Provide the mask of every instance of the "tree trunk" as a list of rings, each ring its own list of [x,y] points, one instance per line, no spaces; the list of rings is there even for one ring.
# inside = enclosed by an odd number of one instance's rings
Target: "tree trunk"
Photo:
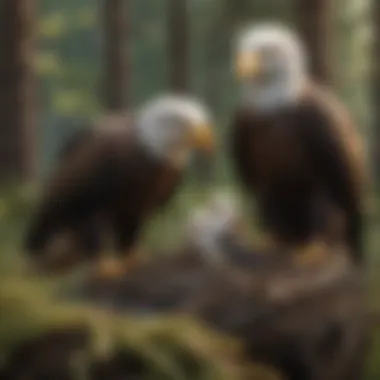
[[[169,55],[170,69],[169,73],[170,79],[170,89],[178,93],[185,92],[189,90],[189,39],[189,31],[187,5],[187,0],[169,0],[168,25],[168,39]]]
[[[375,180],[378,187],[380,184],[380,105],[380,54],[380,2],[377,0],[372,1],[373,25],[373,35],[372,58],[372,85],[371,83],[372,91],[372,113],[373,127],[372,131],[374,139],[373,150],[373,160]]]
[[[25,179],[32,179],[35,173],[35,107],[36,91],[33,73],[36,11],[36,0],[1,0],[0,5],[0,112],[1,116],[0,133],[0,180],[5,181]]]
[[[169,70],[169,82],[170,90],[175,93],[186,93],[190,90],[189,75],[189,22],[187,4],[187,0],[170,0],[168,14],[168,27],[167,31],[168,41],[168,50],[170,67]],[[210,161],[200,154],[194,157],[192,168],[196,180],[203,182],[209,180],[211,170]]]
[[[129,62],[128,45],[129,25],[127,15],[130,9],[128,0],[103,0],[104,40],[104,50],[103,54],[104,60],[104,101],[106,109],[110,111],[119,111],[124,109],[128,106]]]
[[[295,0],[295,5],[296,17],[299,31],[308,50],[310,57],[311,73],[315,79],[324,83],[329,83],[331,80],[331,56],[330,52],[332,33],[332,23],[331,0]]]

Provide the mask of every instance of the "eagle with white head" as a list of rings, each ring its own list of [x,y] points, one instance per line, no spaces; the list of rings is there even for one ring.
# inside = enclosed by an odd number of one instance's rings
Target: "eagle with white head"
[[[288,28],[278,24],[259,24],[248,28],[238,36],[233,54],[234,70],[239,85],[241,97],[233,119],[230,138],[235,167],[242,182],[250,194],[257,199],[262,222],[272,242],[282,245],[300,247],[314,247],[310,243],[323,240],[332,242],[343,241],[351,248],[353,258],[358,262],[362,261],[362,222],[365,176],[364,151],[360,136],[347,111],[333,95],[310,77],[307,51],[295,33]]]
[[[131,117],[123,115],[113,115],[105,117],[89,132],[83,135],[67,148],[59,161],[52,177],[48,180],[39,205],[30,226],[26,241],[26,250],[37,262],[44,263],[48,255],[48,243],[61,229],[80,233],[86,230],[86,240],[93,243],[105,231],[83,229],[83,225],[90,226],[90,222],[95,219],[101,219],[104,225],[109,226],[118,254],[128,257],[148,218],[161,209],[173,198],[179,187],[184,172],[194,151],[201,150],[210,153],[213,149],[213,136],[211,116],[206,108],[198,100],[184,96],[167,95],[159,97],[149,102]],[[122,266],[115,262],[110,267],[117,274]],[[62,258],[63,262],[67,263],[67,258]]]

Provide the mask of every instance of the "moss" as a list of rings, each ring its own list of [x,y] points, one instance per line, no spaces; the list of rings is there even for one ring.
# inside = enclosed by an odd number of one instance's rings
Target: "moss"
[[[188,316],[166,316],[150,318],[141,318],[124,315],[113,315],[100,309],[84,305],[75,305],[56,300],[42,282],[25,279],[8,279],[0,281],[0,350],[3,364],[12,360],[12,355],[33,341],[40,342],[50,334],[81,329],[89,336],[88,342],[83,343],[79,365],[73,367],[75,371],[86,371],[90,368],[107,373],[118,370],[127,371],[138,371],[140,375],[147,379],[171,379],[175,380],[198,379],[244,379],[253,368],[244,361],[240,344],[229,337],[220,335]],[[56,345],[60,344],[61,340],[52,341],[49,351],[59,349]],[[40,347],[37,343],[32,352],[37,355]]]

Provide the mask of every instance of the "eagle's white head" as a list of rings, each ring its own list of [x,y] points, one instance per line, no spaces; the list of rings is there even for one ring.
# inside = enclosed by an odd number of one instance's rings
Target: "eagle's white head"
[[[262,112],[270,112],[291,104],[297,102],[307,78],[307,56],[303,45],[294,32],[282,25],[266,23],[250,27],[239,35],[236,42],[234,57],[235,74],[241,84],[242,96],[245,104]]]
[[[199,150],[209,152],[213,150],[213,136],[211,116],[206,108],[198,100],[183,96],[168,95],[159,97],[147,103],[137,114],[137,129],[141,141],[153,154],[162,159],[168,160],[171,164],[177,167],[185,165],[194,150]]]

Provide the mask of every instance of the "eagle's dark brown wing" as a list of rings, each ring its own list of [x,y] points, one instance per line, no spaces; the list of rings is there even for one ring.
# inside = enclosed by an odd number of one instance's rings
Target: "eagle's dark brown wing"
[[[81,249],[87,256],[94,257],[98,255],[102,247],[102,237],[104,233],[104,226],[101,217],[95,217],[85,221],[82,225],[77,226],[76,230],[72,232],[74,236],[75,245]],[[58,154],[58,159],[61,164],[65,162],[71,154],[75,154],[86,144],[91,141],[91,139],[95,133],[93,128],[87,127],[75,132],[64,144]]]
[[[86,146],[76,152],[71,152],[70,157],[60,162],[52,178],[50,179],[35,216],[32,221],[30,229],[27,237],[26,248],[29,251],[34,251],[41,250],[45,245],[51,234],[62,228],[75,228],[85,222],[87,217],[90,217],[91,211],[96,208],[106,194],[108,177],[107,165],[105,153],[97,142],[92,140],[87,142]]]
[[[343,106],[328,92],[314,87],[313,90],[302,106],[300,115],[302,119],[305,142],[312,160],[312,165],[330,199],[342,209],[345,215],[345,221],[347,229],[347,238],[357,261],[363,261],[362,244],[363,204],[365,177],[365,162],[363,146],[360,136]]]
[[[65,160],[70,154],[75,152],[79,149],[85,144],[89,141],[93,133],[94,132],[92,128],[84,128],[77,131],[67,139],[58,153],[58,160]]]
[[[74,139],[74,145],[69,147],[68,151],[63,151],[53,174],[49,179],[43,192],[41,201],[33,218],[27,236],[25,246],[28,252],[42,252],[50,236],[61,229],[69,229],[73,231],[80,231],[84,223],[89,223],[93,218],[112,198],[119,185],[120,179],[120,167],[115,164],[115,154],[112,143],[116,140],[119,144],[121,140],[127,152],[128,146],[132,144],[131,139],[133,135],[122,129],[118,132],[99,129],[79,136],[79,140]],[[88,235],[83,239],[88,242]],[[91,232],[86,228],[86,234]]]
[[[252,175],[252,171],[251,158],[249,154],[250,148],[252,144],[252,140],[254,137],[254,131],[251,125],[252,121],[251,116],[247,114],[244,110],[237,110],[234,116],[229,136],[228,137],[231,155],[233,159],[234,169],[239,178],[248,191],[252,189],[254,179]]]

